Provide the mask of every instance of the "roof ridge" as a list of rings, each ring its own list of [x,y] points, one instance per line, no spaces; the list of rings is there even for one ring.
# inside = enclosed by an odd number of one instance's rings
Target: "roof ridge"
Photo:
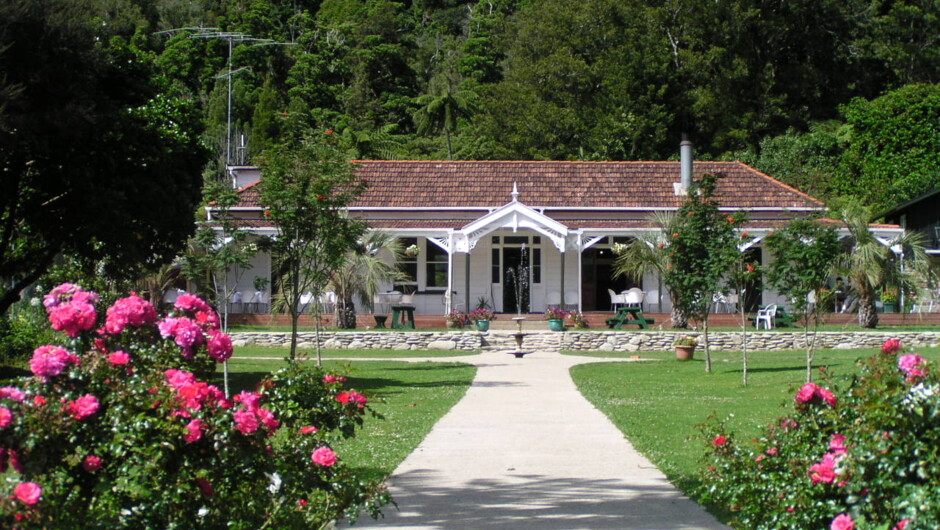
[[[424,163],[447,164],[485,164],[489,163],[504,164],[560,164],[583,165],[628,164],[679,164],[681,161],[661,160],[615,161],[553,160],[420,160],[416,159],[384,160],[373,159],[363,160],[357,159],[349,161],[354,164],[371,163]],[[695,164],[742,164],[741,162],[735,161],[695,161]]]

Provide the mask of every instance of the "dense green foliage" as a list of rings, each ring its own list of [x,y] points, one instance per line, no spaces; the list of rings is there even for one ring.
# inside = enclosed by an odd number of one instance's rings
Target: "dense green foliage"
[[[940,80],[939,4],[920,0],[862,0],[802,2],[755,0],[720,2],[609,0],[570,2],[559,0],[260,0],[180,2],[172,0],[87,0],[89,11],[144,51],[167,80],[167,95],[192,97],[200,103],[209,145],[222,148],[226,134],[229,43],[232,47],[232,133],[236,160],[247,163],[280,140],[303,130],[335,129],[352,158],[445,158],[452,149],[454,158],[555,159],[663,159],[673,157],[680,132],[689,132],[705,159],[738,155],[754,160],[782,134],[798,139],[817,123],[839,119],[858,129],[862,153],[880,130],[867,119],[893,121],[895,112],[884,105],[886,115],[863,108],[883,93],[921,82],[924,91]],[[793,153],[771,156],[777,166],[828,165]],[[877,176],[887,155],[869,154],[870,164],[845,168]],[[816,155],[842,154],[842,150],[818,142],[806,148]],[[845,189],[828,181],[818,186],[821,194]],[[251,38],[230,40],[213,31],[238,33]],[[815,187],[801,173],[793,183]],[[901,189],[901,194],[916,193],[918,184]],[[923,108],[936,105],[927,97]]]
[[[98,263],[104,273],[112,277],[132,277],[144,267],[172,260],[193,230],[192,213],[200,199],[201,171],[209,156],[200,142],[201,122],[195,102],[163,91],[162,80],[152,63],[152,53],[122,33],[117,19],[113,25],[89,17],[87,1],[30,2],[5,0],[0,5],[0,267],[0,315],[19,298],[22,289],[36,281],[63,251]]]

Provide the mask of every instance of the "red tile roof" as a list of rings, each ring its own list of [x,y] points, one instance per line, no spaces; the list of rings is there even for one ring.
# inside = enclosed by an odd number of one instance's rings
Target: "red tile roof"
[[[673,183],[679,181],[679,162],[577,162],[555,161],[357,161],[357,173],[369,183],[368,189],[352,207],[429,208],[498,207],[510,202],[513,183],[517,183],[520,202],[535,208],[583,207],[600,208],[677,208],[683,200],[673,192]],[[715,193],[723,208],[820,208],[821,202],[739,162],[695,162],[693,178],[698,179],[705,173],[722,174]],[[250,185],[242,189],[240,206],[259,206],[257,188]]]

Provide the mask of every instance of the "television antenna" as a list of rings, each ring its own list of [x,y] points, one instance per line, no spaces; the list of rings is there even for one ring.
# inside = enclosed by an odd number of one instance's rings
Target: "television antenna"
[[[298,43],[288,42],[277,42],[272,39],[260,38],[239,32],[223,31],[218,28],[206,27],[188,27],[186,28],[179,28],[158,32],[158,34],[183,32],[184,31],[192,32],[189,38],[219,40],[224,40],[228,42],[227,72],[216,76],[217,79],[227,78],[227,115],[225,161],[227,166],[231,165],[232,157],[232,78],[239,73],[251,68],[243,67],[233,70],[233,50],[235,43],[251,43],[252,47],[279,45],[284,46],[294,46]]]

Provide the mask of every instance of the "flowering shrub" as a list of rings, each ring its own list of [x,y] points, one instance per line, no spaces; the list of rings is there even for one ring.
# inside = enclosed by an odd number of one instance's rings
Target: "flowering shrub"
[[[452,309],[445,317],[447,323],[452,327],[462,327],[467,324],[468,317],[462,310],[458,309]]]
[[[690,335],[681,335],[676,338],[673,344],[675,346],[698,346],[699,342],[698,338]]]
[[[548,320],[557,320],[564,319],[568,314],[568,312],[559,307],[555,306],[549,306],[545,312],[545,318]]]
[[[722,506],[733,514],[732,525],[741,528],[915,529],[940,527],[940,452],[940,384],[924,358],[912,353],[896,356],[903,349],[899,341],[889,339],[878,354],[863,362],[861,374],[850,380],[841,392],[823,370],[826,385],[805,384],[795,393],[793,413],[770,425],[762,436],[752,442],[740,441],[714,418],[700,428],[708,444],[708,465],[701,494],[704,500]]]
[[[134,295],[117,300],[103,315],[95,307],[98,297],[70,283],[55,288],[43,302],[52,325],[70,337],[66,344],[37,347],[29,364],[33,376],[0,389],[0,473],[7,473],[0,485],[0,526],[8,528],[203,528],[318,527],[364,507],[374,514],[388,498],[376,485],[361,484],[328,446],[338,438],[352,436],[368,410],[365,396],[343,388],[345,377],[291,364],[263,380],[253,392],[241,392],[231,399],[201,377],[232,354],[232,341],[220,330],[218,316],[203,300],[191,295],[180,296],[171,315],[160,319],[151,304]]]
[[[585,329],[589,327],[587,322],[584,316],[581,312],[576,311],[572,311],[567,315],[572,321],[575,327],[581,329]]]
[[[473,310],[468,316],[474,323],[483,320],[487,321],[491,321],[496,319],[496,314],[491,310],[487,308],[481,307]]]

